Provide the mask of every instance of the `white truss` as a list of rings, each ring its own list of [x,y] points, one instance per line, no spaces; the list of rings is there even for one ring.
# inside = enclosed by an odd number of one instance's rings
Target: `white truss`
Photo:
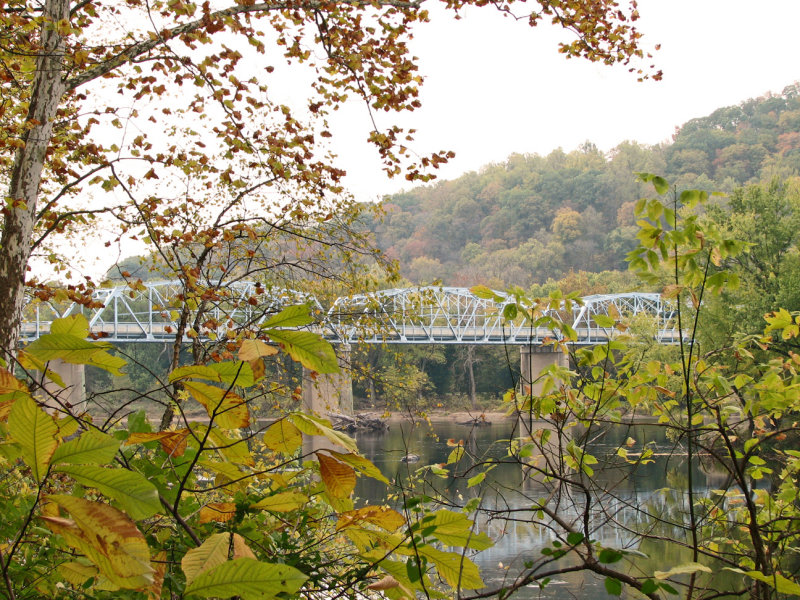
[[[337,299],[328,313],[328,325],[342,343],[399,343],[403,344],[426,343],[449,344],[540,344],[548,339],[558,338],[561,334],[546,326],[533,326],[520,318],[509,321],[503,318],[504,307],[513,300],[501,292],[493,292],[502,302],[477,297],[467,288],[443,287],[425,287],[387,290]],[[598,326],[594,318],[595,314],[627,318],[644,313],[657,317],[658,322],[656,337],[660,343],[677,343],[679,336],[673,317],[675,311],[657,294],[629,293],[586,297],[572,310],[548,310],[542,314],[569,325],[577,332],[576,344],[589,345],[604,343],[619,333],[616,329]]]
[[[83,312],[89,322],[91,333],[111,342],[158,342],[173,341],[178,327],[179,312],[184,303],[183,286],[177,281],[164,281],[143,284],[137,287],[125,286],[97,289],[93,295],[93,300],[102,306],[89,310],[76,303],[29,301],[25,309],[21,330],[21,339],[28,342],[49,331],[52,320]],[[211,289],[191,302],[205,303],[203,321],[198,328],[197,335],[203,339],[215,337],[229,328],[256,328],[271,315],[292,304],[308,304],[313,314],[321,315],[323,311],[314,297],[294,290],[268,289],[253,282],[236,282],[219,289]],[[194,323],[194,311],[189,318],[190,327]]]
[[[520,318],[505,320],[502,313],[511,300],[502,292],[493,292],[501,301],[479,298],[466,288],[446,287],[426,287],[389,290],[338,298],[326,314],[313,296],[296,291],[268,289],[251,282],[237,282],[220,289],[212,289],[191,301],[205,303],[203,323],[191,334],[205,340],[217,338],[228,329],[256,328],[271,315],[292,304],[308,304],[316,320],[315,330],[334,343],[461,344],[538,344],[561,335],[545,324],[534,326]],[[183,287],[177,282],[156,282],[133,287],[121,286],[96,290],[93,298],[101,307],[88,310],[74,302],[61,304],[31,300],[26,307],[21,332],[23,341],[31,341],[49,330],[53,319],[81,312],[87,316],[92,333],[112,342],[173,342],[178,325],[179,311],[184,304]],[[549,310],[544,315],[572,326],[577,335],[576,344],[589,345],[604,343],[618,334],[618,330],[597,325],[595,315],[629,318],[642,313],[655,317],[657,324],[656,339],[663,344],[676,343],[679,339],[674,317],[674,309],[657,294],[630,293],[587,296],[571,310]]]

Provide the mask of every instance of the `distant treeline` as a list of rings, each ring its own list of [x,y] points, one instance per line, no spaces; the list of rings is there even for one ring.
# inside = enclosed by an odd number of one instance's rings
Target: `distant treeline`
[[[680,189],[692,188],[730,192],[739,187],[763,181],[784,180],[800,174],[800,83],[794,83],[778,95],[770,95],[714,111],[711,115],[689,121],[676,131],[672,142],[650,147],[627,141],[605,154],[589,141],[573,152],[554,151],[547,156],[514,154],[503,163],[493,164],[455,179],[417,188],[384,199],[385,220],[368,224],[375,231],[378,246],[399,262],[401,274],[413,283],[441,282],[447,285],[472,285],[479,283],[501,288],[507,285],[527,286],[563,277],[573,271],[624,270],[626,253],[634,246],[635,231],[634,203],[650,191],[635,181],[634,172],[652,172],[664,175]]]

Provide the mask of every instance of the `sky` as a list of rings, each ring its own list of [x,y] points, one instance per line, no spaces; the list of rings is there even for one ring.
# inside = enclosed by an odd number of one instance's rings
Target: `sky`
[[[640,81],[622,65],[610,67],[576,59],[567,60],[557,52],[558,41],[571,41],[570,33],[545,23],[533,29],[524,22],[515,22],[491,8],[467,9],[459,20],[440,8],[431,11],[431,23],[418,25],[411,46],[425,80],[421,94],[422,108],[400,116],[382,113],[375,116],[380,127],[398,124],[418,130],[412,150],[422,156],[438,150],[453,150],[457,156],[438,171],[439,179],[452,179],[488,164],[502,162],[512,153],[534,153],[545,155],[558,148],[570,152],[588,140],[606,152],[627,139],[650,145],[668,141],[676,128],[688,120],[769,92],[780,93],[782,89],[800,78],[796,31],[800,18],[800,0],[639,0],[639,30],[645,34],[642,44],[647,50],[661,44],[652,61],[665,73],[662,81]],[[339,156],[339,165],[348,171],[345,184],[358,201],[375,201],[412,186],[402,178],[387,180],[373,147],[365,141],[372,124],[363,104],[352,103],[339,110],[333,119],[333,149]],[[143,244],[126,241],[110,249],[80,253],[74,266],[82,274],[99,277],[119,259],[148,252]],[[298,80],[293,70],[282,89],[290,94]],[[34,272],[50,276],[49,264],[34,262]],[[114,239],[115,231],[97,230],[100,239]]]
[[[661,44],[653,59],[664,74],[663,80],[641,82],[623,66],[608,67],[577,59],[567,60],[557,52],[557,43],[570,35],[549,25],[532,29],[486,9],[470,9],[459,22],[438,11],[432,11],[432,22],[419,28],[411,49],[419,58],[421,73],[426,79],[422,91],[422,108],[402,119],[401,123],[419,130],[412,149],[421,155],[440,149],[455,150],[456,158],[438,172],[441,179],[451,179],[490,163],[501,162],[512,153],[536,153],[544,155],[559,147],[568,152],[589,140],[606,152],[627,139],[651,145],[669,140],[676,127],[693,118],[705,116],[719,107],[733,105],[768,92],[777,93],[800,78],[797,26],[800,21],[800,3],[796,0],[765,0],[758,2],[735,0],[640,0],[638,28],[644,35],[645,49]],[[343,110],[336,121],[337,151],[348,174],[346,185],[358,200],[369,201],[411,186],[406,181],[386,179],[371,148],[362,142],[371,123],[363,107],[354,105]],[[378,115],[380,126],[393,122],[385,115]]]

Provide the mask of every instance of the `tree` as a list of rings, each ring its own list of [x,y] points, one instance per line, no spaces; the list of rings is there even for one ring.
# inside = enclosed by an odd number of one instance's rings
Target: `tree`
[[[319,143],[331,135],[325,118],[351,95],[362,100],[371,113],[412,110],[419,105],[417,67],[406,46],[415,24],[429,19],[424,1],[332,2],[301,0],[286,2],[203,2],[129,0],[123,3],[106,0],[4,0],[0,28],[3,96],[12,103],[2,116],[4,178],[8,185],[0,250],[0,346],[7,358],[14,355],[28,263],[33,250],[47,253],[51,234],[67,232],[106,213],[125,219],[131,210],[210,203],[218,186],[264,193],[264,210],[298,215],[309,211],[330,212],[329,200],[340,192],[341,173]],[[541,0],[526,20],[532,27],[549,18],[575,35],[559,47],[564,54],[610,64],[642,59],[635,3],[623,10],[612,0],[584,2]],[[444,151],[408,161],[409,134],[392,125],[369,133],[389,175],[404,174],[410,180],[427,180],[432,169],[453,155]],[[312,79],[299,108],[280,100],[281,83],[272,72],[280,61],[307,67]],[[143,202],[135,204],[117,195],[123,185],[143,191]],[[451,11],[485,1],[448,2]],[[509,0],[496,5],[508,13],[518,4]],[[640,77],[660,78],[660,73],[639,70]],[[70,293],[88,303],[78,285]]]
[[[705,218],[709,194],[699,190],[676,191],[661,177],[643,174],[642,179],[653,184],[660,197],[638,202],[639,244],[629,255],[631,269],[648,285],[664,285],[664,295],[673,300],[671,316],[660,313],[657,320],[673,319],[678,343],[665,349],[654,344],[655,323],[623,318],[617,311],[593,315],[597,326],[616,331],[606,344],[575,348],[576,332],[552,317],[555,310],[569,311],[576,297],[556,291],[539,300],[512,290],[515,301],[504,309],[505,318],[561,332],[541,345],[569,354],[569,365],[550,364],[537,376],[539,391],[524,383],[506,394],[505,400],[526,426],[508,442],[504,458],[469,456],[470,450],[457,449],[445,465],[455,476],[461,472],[477,498],[456,506],[485,513],[490,520],[541,527],[553,541],[538,553],[525,554],[523,566],[505,576],[499,587],[475,594],[472,598],[509,598],[522,587],[537,583],[542,588],[555,578],[580,569],[601,577],[608,595],[621,596],[628,587],[654,600],[678,595],[688,600],[727,596],[765,600],[798,594],[796,550],[800,541],[797,482],[800,475],[800,454],[796,450],[800,400],[796,353],[786,353],[784,342],[795,344],[800,334],[800,312],[780,309],[767,314],[759,335],[741,337],[722,347],[700,346],[697,336],[707,298],[736,285],[735,273],[725,269],[745,253],[748,243],[731,237],[730,232]],[[647,440],[650,429],[665,430],[674,442],[667,465],[674,484],[643,499],[632,493],[637,485],[634,473],[645,476],[654,451]],[[490,481],[490,470],[507,463],[517,463],[523,475],[522,488],[511,493],[505,481]],[[607,524],[624,533],[621,541],[601,541],[600,530]],[[480,285],[472,291],[483,298],[503,299]],[[700,468],[714,477],[703,487],[697,477]],[[626,523],[623,512],[632,511],[637,517]],[[489,503],[479,500],[496,495],[501,499]],[[421,492],[434,494],[435,482]]]

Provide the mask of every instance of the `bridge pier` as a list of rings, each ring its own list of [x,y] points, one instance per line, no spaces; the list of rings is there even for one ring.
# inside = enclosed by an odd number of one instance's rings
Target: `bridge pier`
[[[65,385],[64,389],[50,379],[44,378],[44,388],[47,393],[43,400],[47,406],[55,408],[54,402],[50,396],[55,396],[63,403],[76,407],[84,403],[86,399],[85,376],[85,365],[68,363],[60,359],[52,359],[47,364],[47,368],[62,379]]]
[[[520,391],[524,397],[530,396],[534,398],[542,395],[543,384],[545,378],[540,376],[541,372],[552,365],[564,367],[569,367],[569,354],[547,347],[526,345],[520,347]],[[519,418],[519,428],[520,436],[524,438],[530,438],[533,433],[541,429],[554,429],[552,424],[538,420],[534,420],[528,415],[520,413]]]
[[[560,351],[554,351],[549,347],[533,346],[525,345],[520,347],[520,382],[523,389],[527,391],[526,386],[530,386],[530,392],[534,396],[541,395],[543,379],[539,377],[542,370],[552,365],[556,365],[564,367],[569,367],[569,355]]]
[[[349,371],[350,359],[350,346],[345,343],[336,347],[336,353],[341,372],[332,374],[317,374],[303,367],[302,396],[304,410],[324,417],[330,413],[353,414],[352,378]]]

